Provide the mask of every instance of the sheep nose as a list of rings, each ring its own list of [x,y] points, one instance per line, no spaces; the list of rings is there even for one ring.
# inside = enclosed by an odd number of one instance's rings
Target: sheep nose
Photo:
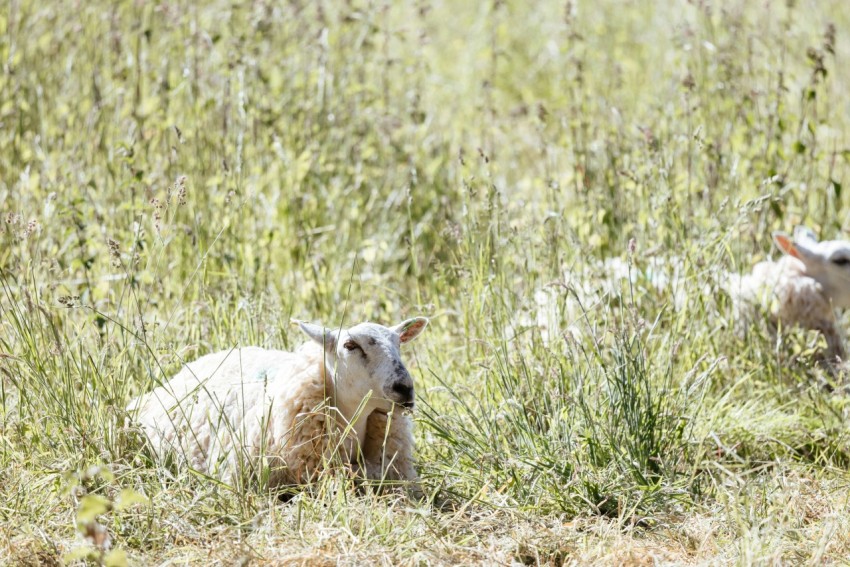
[[[399,395],[399,403],[405,407],[412,408],[414,404],[414,392],[413,387],[404,384],[400,382],[398,382],[392,385],[392,391]]]

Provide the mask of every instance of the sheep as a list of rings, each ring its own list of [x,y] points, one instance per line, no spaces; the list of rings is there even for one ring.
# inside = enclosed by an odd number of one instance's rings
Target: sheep
[[[587,316],[599,307],[619,303],[628,297],[629,289],[633,288],[636,294],[669,294],[673,308],[677,310],[684,308],[687,298],[684,292],[685,264],[680,257],[646,257],[638,264],[615,257],[597,261],[586,261],[578,267],[564,270],[560,280],[548,283],[536,289],[518,309],[505,330],[506,336],[515,336],[529,329],[536,329],[543,343],[548,345],[554,340],[566,336],[578,339],[584,336],[590,321],[595,319]]]
[[[128,406],[158,456],[175,455],[197,470],[227,482],[236,482],[241,472],[267,473],[268,488],[307,484],[319,477],[334,456],[340,456],[361,478],[406,481],[414,494],[420,494],[413,453],[412,421],[406,410],[414,408],[414,383],[400,356],[400,345],[414,340],[428,324],[428,318],[415,317],[390,328],[366,322],[347,329],[329,330],[319,325],[293,320],[310,339],[293,352],[246,347],[208,354],[184,366],[169,382],[133,400]]]
[[[811,229],[800,226],[795,229],[793,238],[784,232],[773,233],[774,243],[783,254],[779,260],[761,262],[754,266],[752,273],[743,275],[731,274],[725,287],[732,298],[737,318],[746,320],[747,307],[754,307],[759,311],[768,315],[771,327],[796,325],[802,328],[820,332],[826,340],[827,348],[825,353],[827,361],[834,362],[845,360],[846,355],[842,337],[837,327],[834,308],[850,308],[850,242],[837,240],[819,242]]]
[[[827,343],[826,358],[831,361],[844,360],[846,356],[842,336],[838,329],[834,309],[850,307],[850,241],[819,241],[810,229],[798,226],[793,237],[781,232],[774,233],[774,242],[783,255],[779,260],[760,262],[747,274],[732,273],[710,267],[703,269],[699,277],[702,295],[712,295],[719,287],[732,299],[736,329],[743,330],[760,314],[766,314],[772,331],[781,326],[796,326],[821,332]],[[673,310],[683,309],[689,299],[686,272],[681,258],[667,258],[653,258],[637,267],[616,258],[606,259],[594,267],[586,265],[578,272],[565,272],[563,283],[557,282],[536,290],[533,295],[533,303],[518,312],[511,325],[514,333],[530,327],[537,327],[545,343],[565,333],[575,337],[582,336],[581,326],[585,321],[585,310],[619,297],[627,284],[642,292],[669,294]]]

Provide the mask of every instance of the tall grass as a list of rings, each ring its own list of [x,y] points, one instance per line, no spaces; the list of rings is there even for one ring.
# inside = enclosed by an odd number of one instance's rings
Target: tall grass
[[[841,2],[537,2],[343,2],[79,3],[12,1],[0,10],[0,503],[0,558],[7,563],[87,560],[95,563],[224,562],[430,563],[830,562],[846,557],[848,432],[843,377],[826,376],[816,364],[817,336],[792,330],[778,342],[758,323],[739,333],[718,278],[770,256],[770,232],[805,222],[829,238],[847,230],[847,34],[850,22]],[[300,341],[287,324],[291,316],[336,325],[367,319],[390,323],[413,313],[432,317],[428,333],[405,353],[418,385],[417,444],[428,499],[421,503],[356,487],[342,476],[330,477],[283,503],[255,481],[234,487],[148,455],[124,408],[128,401],[171,377],[185,361],[215,350],[253,344],[288,350]],[[614,260],[628,267],[628,279],[612,272]]]

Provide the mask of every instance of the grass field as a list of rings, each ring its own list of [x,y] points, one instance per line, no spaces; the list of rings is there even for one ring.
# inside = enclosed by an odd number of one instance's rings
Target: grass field
[[[843,563],[850,554],[850,398],[814,363],[819,337],[793,330],[776,339],[759,323],[737,333],[729,299],[717,285],[719,273],[744,270],[772,255],[770,232],[806,223],[827,239],[850,231],[850,129],[850,13],[842,0],[521,2],[373,1],[72,2],[7,0],[0,11],[0,564],[213,564],[804,564]],[[125,409],[127,402],[179,370],[180,361],[243,344],[289,349],[303,340],[290,316],[334,326],[370,320],[390,325],[415,314],[431,317],[431,326],[405,353],[417,387],[416,443],[428,503],[358,491],[343,476],[329,477],[284,504],[259,485],[237,489],[150,458]],[[613,260],[628,268],[632,280],[614,278],[606,268]]]

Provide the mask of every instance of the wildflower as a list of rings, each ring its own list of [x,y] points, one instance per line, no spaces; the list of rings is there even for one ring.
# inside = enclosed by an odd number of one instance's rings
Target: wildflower
[[[826,28],[824,35],[823,50],[832,55],[835,55],[836,32],[836,28],[833,23],[829,23]]]
[[[75,307],[79,304],[80,298],[79,296],[74,296],[69,295],[65,296],[60,296],[57,301],[62,305],[67,308],[71,308]]]
[[[121,261],[120,250],[118,242],[111,238],[107,238],[107,245],[109,249],[109,253],[111,258],[111,265],[116,268],[121,267]]]
[[[186,185],[187,177],[184,175],[182,175],[177,178],[176,187],[177,191],[178,205],[186,205],[186,196],[187,192]]]
[[[161,201],[157,198],[152,198],[150,202],[154,209],[153,218],[154,216],[154,225],[157,231],[160,232],[161,226],[162,211],[164,207]]]

